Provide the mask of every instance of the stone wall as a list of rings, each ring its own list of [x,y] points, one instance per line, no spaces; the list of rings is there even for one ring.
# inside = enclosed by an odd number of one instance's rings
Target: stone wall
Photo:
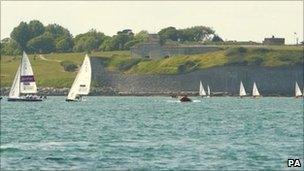
[[[146,43],[140,43],[131,48],[131,53],[132,57],[137,58],[141,57],[142,58],[146,58],[157,59],[162,58],[167,56],[168,57],[181,55],[200,54],[206,53],[219,50],[221,49],[221,47],[213,45],[166,45],[162,46],[158,43],[154,42],[150,42]]]
[[[301,88],[303,90],[303,66],[279,67],[262,67],[254,66],[256,67],[242,66],[228,66],[216,67],[197,71],[186,74],[174,75],[125,75],[125,74],[109,72],[105,71],[98,58],[92,58],[93,80],[99,83],[99,86],[111,88],[112,92],[130,94],[139,94],[143,93],[152,94],[166,94],[183,92],[188,92],[197,93],[200,79],[203,82],[204,86],[209,85],[212,92],[226,92],[233,95],[238,94],[240,81],[243,81],[247,93],[252,91],[253,82],[255,81],[262,95],[279,95],[292,96],[294,93],[294,85],[296,80]]]

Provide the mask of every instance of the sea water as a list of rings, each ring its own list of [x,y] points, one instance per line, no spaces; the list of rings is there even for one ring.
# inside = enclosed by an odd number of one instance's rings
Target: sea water
[[[89,97],[83,102],[65,102],[65,97],[49,97],[45,102],[7,102],[5,98],[1,100],[1,169],[6,170],[44,170],[68,169],[85,170],[158,170],[162,169],[181,170],[233,170],[238,169],[247,170],[270,169],[283,170],[287,169],[287,159],[300,159],[303,168],[303,100],[291,98],[262,98],[258,99],[246,98],[242,99],[229,97],[203,99],[196,97],[194,103],[181,103],[176,99],[165,97]]]

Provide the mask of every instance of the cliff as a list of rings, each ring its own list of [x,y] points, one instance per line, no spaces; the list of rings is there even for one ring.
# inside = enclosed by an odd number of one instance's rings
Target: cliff
[[[142,75],[124,74],[117,72],[112,72],[106,71],[100,58],[92,58],[92,65],[93,73],[92,77],[96,85],[103,87],[109,87],[114,91],[118,93],[125,94],[165,94],[185,92],[191,93],[195,93],[198,91],[199,81],[201,80],[206,87],[207,83],[210,87],[212,92],[226,92],[232,95],[238,95],[240,81],[243,81],[245,88],[249,94],[252,90],[253,83],[255,81],[261,93],[263,96],[272,95],[292,96],[294,93],[294,85],[296,80],[301,88],[303,85],[303,65],[273,67],[251,66],[225,66],[213,67],[192,72],[186,74],[166,75]]]

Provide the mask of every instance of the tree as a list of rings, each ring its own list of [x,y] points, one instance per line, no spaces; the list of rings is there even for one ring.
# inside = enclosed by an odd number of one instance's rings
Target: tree
[[[158,34],[160,38],[160,43],[163,44],[167,41],[165,40],[171,39],[169,40],[177,41],[179,38],[179,31],[174,27],[168,27],[166,28],[165,28],[159,31]]]
[[[191,41],[198,42],[202,41],[207,40],[209,39],[211,35],[214,35],[215,31],[209,27],[203,26],[195,26],[188,28],[179,30],[180,32],[180,40],[183,41]]]
[[[223,39],[217,35],[215,34],[212,39],[212,42],[223,42]]]
[[[45,28],[45,32],[49,33],[54,40],[55,50],[59,52],[70,52],[73,48],[73,38],[68,29],[65,28],[57,24],[50,24]]]
[[[55,49],[54,39],[53,39],[52,35],[46,32],[44,34],[34,38],[29,41],[28,41],[27,45],[27,49],[31,52],[48,53],[53,52]]]
[[[111,39],[113,39],[109,36],[106,36],[104,39],[104,40],[101,45],[100,44],[99,50],[106,51],[111,51],[112,49],[111,50],[112,45],[111,44]]]
[[[29,30],[29,28],[26,22],[21,22],[18,26],[14,28],[10,35],[10,37],[16,41],[18,43],[22,50],[26,50],[26,45],[31,36],[31,34]]]
[[[8,38],[6,38],[1,41],[1,54],[4,55],[17,55],[21,54],[22,51],[21,48],[15,40]]]
[[[46,26],[45,31],[45,32],[49,32],[55,40],[56,39],[62,37],[72,37],[69,31],[70,30],[68,30],[65,28],[57,24],[50,24]]]
[[[89,32],[82,34],[77,35],[74,39],[74,43],[75,45],[73,49],[74,51],[81,52],[86,51],[88,52],[94,50],[92,51],[97,51],[101,45],[105,38],[105,35],[102,33],[92,29]]]
[[[136,35],[135,33],[134,40],[138,42],[143,42],[148,41],[149,37],[149,35],[148,31],[143,30],[138,33]]]
[[[130,41],[133,41],[133,35],[129,35],[124,33],[118,33],[120,34],[114,35],[108,42],[107,40],[107,45],[105,45],[107,50],[113,51],[114,50],[127,50],[131,48],[129,47],[133,44]],[[127,42],[130,42],[130,43],[127,44]]]
[[[60,39],[57,39],[56,42],[53,43],[55,43],[56,51],[61,52],[68,52],[72,51],[73,47],[73,40],[69,37],[62,36],[64,37],[60,37]]]
[[[28,29],[30,33],[29,40],[32,38],[42,35],[45,31],[44,25],[39,21],[37,20],[34,20],[30,21],[28,25]]]

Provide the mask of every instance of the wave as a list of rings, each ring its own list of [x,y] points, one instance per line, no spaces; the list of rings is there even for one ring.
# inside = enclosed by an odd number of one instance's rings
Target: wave
[[[80,142],[35,142],[17,143],[12,143],[4,144],[0,146],[0,151],[3,152],[7,151],[12,152],[17,151],[36,150],[51,150],[55,149],[68,148],[70,147],[78,149],[85,148],[85,149],[90,147],[92,144],[93,143],[82,141],[78,141]]]

